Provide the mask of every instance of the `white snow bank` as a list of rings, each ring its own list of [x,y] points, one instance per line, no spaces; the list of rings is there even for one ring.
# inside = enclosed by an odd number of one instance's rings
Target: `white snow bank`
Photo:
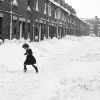
[[[51,39],[45,39],[44,41],[38,42],[33,42],[25,41],[24,39],[18,40],[14,40],[3,43],[5,44],[0,45],[0,100],[95,100],[100,100],[100,43],[100,39],[95,37],[83,37],[67,36],[64,38],[59,40],[55,38]],[[39,74],[36,74],[34,68],[33,70],[32,66],[28,66],[28,70],[27,73],[23,73],[23,63],[25,59],[24,55],[25,51],[22,47],[23,43],[27,43],[25,42],[29,43],[31,49],[33,50],[33,53],[37,60],[37,65],[39,69]]]

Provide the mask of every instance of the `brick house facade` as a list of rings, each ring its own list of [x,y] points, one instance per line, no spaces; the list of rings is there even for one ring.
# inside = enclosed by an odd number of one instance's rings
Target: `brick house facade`
[[[46,38],[51,38],[55,37],[60,38],[64,37],[66,34],[73,35],[81,35],[86,34],[86,29],[87,23],[79,19],[75,14],[71,13],[68,9],[64,7],[62,2],[56,2],[56,0],[4,0],[0,0],[0,38],[4,40],[5,39],[11,39],[15,38],[19,39],[22,38],[26,39],[30,38],[31,41],[38,41],[42,40]],[[81,28],[79,28],[80,26],[81,24]],[[12,3],[10,2],[12,1]]]

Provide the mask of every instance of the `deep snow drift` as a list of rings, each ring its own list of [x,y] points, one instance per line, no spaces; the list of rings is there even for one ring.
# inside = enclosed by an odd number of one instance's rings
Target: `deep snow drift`
[[[67,36],[64,38],[59,40],[55,38],[54,37],[51,41],[50,39],[35,43],[30,43],[29,42],[22,39],[20,41],[15,39],[11,41],[6,40],[4,44],[0,45],[0,100],[100,100],[100,38],[98,37],[83,37]],[[30,46],[30,47],[33,51],[33,53],[37,60],[37,65],[39,69],[39,73],[37,74],[36,75],[34,68],[33,70],[32,66],[27,66],[28,70],[27,73],[23,73],[23,65],[25,58],[24,54],[26,50],[23,50],[22,45],[22,44],[26,42],[28,42]]]

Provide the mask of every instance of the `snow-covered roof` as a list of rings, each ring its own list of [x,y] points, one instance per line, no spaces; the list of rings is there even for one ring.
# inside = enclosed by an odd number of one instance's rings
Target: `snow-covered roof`
[[[86,21],[80,18],[80,20],[84,22],[84,23],[88,23]]]
[[[60,9],[61,8],[70,14],[70,11],[66,8],[64,8],[64,7],[60,5]]]
[[[70,11],[66,8],[65,8],[58,3],[53,0],[49,0],[50,2],[57,6],[61,8],[65,11],[69,13],[67,14],[70,14]]]
[[[75,14],[71,13],[70,12],[71,15],[76,16]]]
[[[86,21],[81,18],[77,17],[79,20],[85,23],[88,23]]]

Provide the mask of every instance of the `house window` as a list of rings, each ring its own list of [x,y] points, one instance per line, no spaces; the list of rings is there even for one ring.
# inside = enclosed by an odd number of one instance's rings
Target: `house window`
[[[56,11],[57,19],[60,19],[61,15],[61,11],[59,7]]]
[[[36,5],[36,11],[39,11],[38,6],[38,0],[37,0]]]
[[[64,21],[64,13],[62,13],[62,21]]]
[[[70,18],[70,23],[72,23],[72,18]]]
[[[70,19],[68,17],[68,23],[70,23]]]
[[[51,4],[48,4],[48,15],[51,16]]]
[[[46,4],[45,2],[44,13],[45,15],[46,13]]]
[[[55,18],[57,18],[57,10],[55,8]]]
[[[64,17],[64,21],[66,22],[67,21],[66,14]]]

